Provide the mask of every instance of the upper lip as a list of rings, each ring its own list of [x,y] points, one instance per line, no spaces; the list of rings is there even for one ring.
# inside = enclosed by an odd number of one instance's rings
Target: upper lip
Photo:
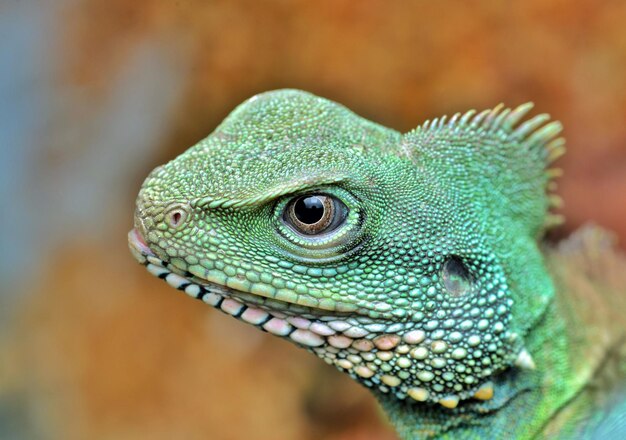
[[[128,234],[128,238],[129,244],[142,253],[142,254],[154,256],[154,252],[149,248],[144,238],[137,228],[133,228]]]
[[[230,292],[236,292],[244,304],[248,305],[257,303],[249,298],[247,302],[245,298],[248,294],[252,297],[257,297],[269,302],[274,301],[293,305],[302,308],[309,309],[308,314],[321,314],[330,311],[337,315],[342,315],[345,313],[332,309],[318,308],[300,304],[296,302],[281,300],[268,295],[256,294],[246,291],[240,291],[236,289],[230,289],[224,283],[214,282],[197,277],[189,272],[185,273],[173,265],[169,265],[163,261],[166,266],[168,271],[172,271],[178,275],[183,277],[195,284],[204,285],[217,285]],[[142,264],[146,264],[150,263],[160,265],[159,263],[155,263],[153,258],[146,261],[146,257],[153,257],[160,261],[162,261],[148,246],[143,236],[138,228],[134,228],[128,232],[128,239],[129,245],[135,256]],[[281,307],[278,311],[288,313],[286,309]]]

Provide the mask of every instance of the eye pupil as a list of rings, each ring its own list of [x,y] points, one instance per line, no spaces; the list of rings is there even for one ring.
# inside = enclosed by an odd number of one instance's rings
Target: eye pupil
[[[471,291],[472,283],[472,278],[467,268],[459,258],[455,257],[450,257],[444,264],[442,271],[442,279],[445,288],[451,296],[456,297],[464,296]]]
[[[324,216],[324,203],[317,196],[306,196],[298,199],[295,204],[294,209],[294,214],[297,220],[307,225],[312,225],[319,222]]]
[[[325,233],[332,229],[333,226],[337,226],[345,217],[345,205],[331,196],[323,194],[309,194],[292,199],[285,209],[283,216],[283,220],[297,232],[306,235],[313,235]]]

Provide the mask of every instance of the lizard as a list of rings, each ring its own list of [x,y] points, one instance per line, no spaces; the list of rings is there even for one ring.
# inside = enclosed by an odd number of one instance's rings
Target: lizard
[[[557,249],[542,243],[547,230],[562,220],[552,209],[559,204],[554,182],[561,172],[552,164],[565,150],[561,124],[545,114],[529,117],[530,103],[511,109],[502,105],[480,112],[471,111],[431,120],[404,134],[364,119],[338,103],[298,90],[284,89],[256,95],[237,107],[210,135],[179,156],[149,173],[137,197],[133,226],[127,237],[132,254],[147,270],[175,288],[238,319],[303,347],[370,389],[402,438],[591,438],[626,432],[624,393],[625,360],[624,349],[623,289],[605,282],[600,289],[577,289],[586,295],[573,295],[572,278],[588,286],[589,265],[602,272],[601,254],[611,251],[606,236],[592,228]],[[577,249],[590,258],[572,268],[561,256]]]

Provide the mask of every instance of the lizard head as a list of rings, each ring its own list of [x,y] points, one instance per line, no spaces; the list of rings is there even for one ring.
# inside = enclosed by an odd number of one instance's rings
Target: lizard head
[[[558,131],[554,126],[535,138],[537,157],[532,156],[529,139],[537,132],[532,124],[512,129],[529,107],[511,111],[498,108],[474,116],[472,112],[446,120],[436,120],[404,135],[361,118],[340,105],[301,91],[285,90],[260,94],[242,104],[209,136],[167,164],[154,170],[144,183],[136,201],[135,227],[128,236],[133,255],[151,271],[174,287],[244,321],[303,346],[367,386],[402,399],[437,402],[451,409],[464,399],[492,397],[491,378],[516,363],[533,364],[522,344],[524,332],[541,314],[553,292],[535,243],[546,213],[546,145]],[[505,149],[507,142],[515,145],[517,154]]]

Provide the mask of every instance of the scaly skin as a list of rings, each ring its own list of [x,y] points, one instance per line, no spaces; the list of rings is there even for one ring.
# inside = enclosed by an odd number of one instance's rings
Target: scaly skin
[[[169,284],[227,313],[306,348],[373,390],[402,436],[408,438],[436,437],[469,438],[502,436],[533,437],[544,433],[559,412],[579,394],[602,357],[580,363],[579,347],[570,344],[568,320],[576,316],[563,310],[537,241],[557,218],[546,211],[556,198],[545,194],[556,172],[547,167],[563,150],[559,124],[542,115],[521,122],[531,105],[439,118],[404,135],[363,119],[336,103],[300,91],[284,90],[257,95],[237,108],[211,135],[169,163],[152,171],[140,191],[130,245],[137,259]],[[324,205],[325,219],[301,223],[303,196]]]

